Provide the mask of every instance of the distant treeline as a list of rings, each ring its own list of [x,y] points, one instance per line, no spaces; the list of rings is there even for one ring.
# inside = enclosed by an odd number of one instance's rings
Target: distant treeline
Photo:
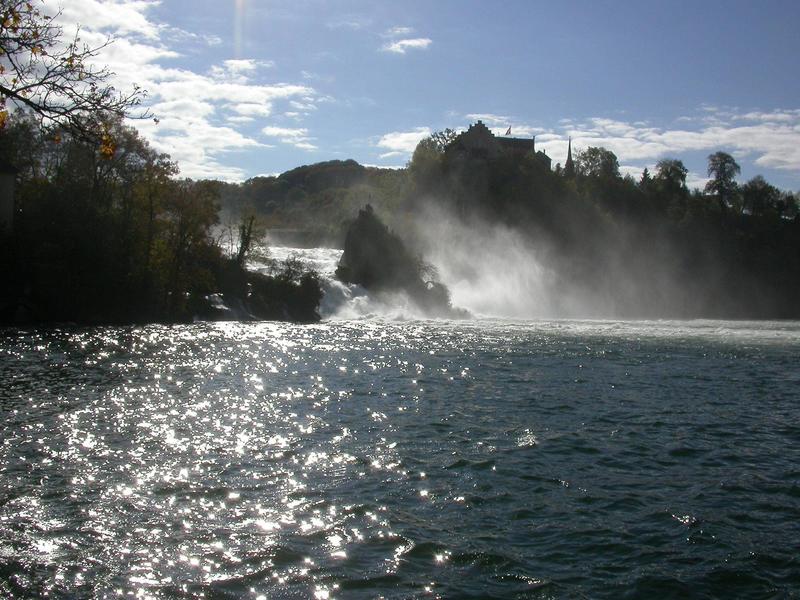
[[[663,159],[638,179],[620,175],[617,157],[609,150],[593,146],[576,153],[573,168],[549,168],[532,154],[487,156],[454,151],[455,132],[446,130],[421,141],[405,170],[368,169],[352,161],[333,161],[301,167],[275,177],[257,177],[240,184],[221,184],[220,195],[223,205],[234,213],[246,206],[262,215],[272,227],[315,230],[319,241],[342,244],[343,225],[368,202],[397,230],[413,236],[414,222],[430,207],[442,208],[470,223],[502,223],[524,233],[557,275],[557,287],[596,301],[601,313],[628,316],[677,317],[781,318],[800,317],[800,223],[797,194],[777,189],[759,176],[741,184],[736,181],[740,169],[732,156],[720,151],[709,156],[709,183],[704,190],[690,190],[686,184],[687,169],[679,159]]]
[[[738,184],[739,167],[731,156],[721,152],[709,156],[710,183],[704,191],[687,189],[687,170],[679,159],[664,159],[639,179],[620,176],[617,156],[605,149],[592,147],[576,154],[573,168],[552,170],[531,154],[486,156],[454,151],[455,132],[441,132],[421,141],[405,170],[367,168],[349,159],[303,166],[274,177],[257,177],[238,184],[180,179],[169,156],[156,152],[136,131],[109,117],[103,138],[93,140],[42,127],[19,111],[0,131],[0,160],[18,169],[14,234],[1,239],[5,294],[0,294],[0,317],[6,323],[22,316],[34,321],[120,322],[187,319],[208,313],[207,296],[220,292],[240,298],[261,289],[260,317],[309,320],[321,293],[314,277],[293,264],[281,270],[282,279],[254,284],[244,269],[247,253],[261,232],[269,228],[305,230],[312,243],[342,245],[347,224],[369,202],[393,229],[413,240],[415,225],[435,208],[475,225],[501,224],[522,233],[556,275],[556,292],[583,296],[599,308],[591,314],[662,317],[800,318],[800,224],[797,195],[776,189],[760,177]]]
[[[236,222],[241,214],[258,213],[265,228],[303,230],[306,234],[304,238],[314,245],[327,245],[342,246],[347,226],[367,202],[380,208],[382,213],[397,217],[410,209],[409,200],[408,177],[405,170],[382,169],[363,166],[353,160],[334,160],[296,168],[276,176],[258,176],[239,183],[220,183],[219,191],[223,223]]]
[[[592,146],[577,154],[572,168],[550,170],[531,154],[521,157],[502,155],[493,159],[452,151],[453,132],[443,132],[419,143],[408,169],[417,198],[443,203],[469,219],[478,215],[485,220],[502,222],[526,233],[557,276],[557,287],[597,303],[600,314],[634,317],[682,317],[779,318],[800,316],[800,224],[797,195],[779,190],[758,176],[740,186],[735,179],[740,170],[732,156],[720,151],[709,156],[708,172],[710,180],[704,191],[687,189],[687,170],[679,159],[661,159],[652,174],[646,169],[639,180],[620,175],[617,157],[607,149]]]

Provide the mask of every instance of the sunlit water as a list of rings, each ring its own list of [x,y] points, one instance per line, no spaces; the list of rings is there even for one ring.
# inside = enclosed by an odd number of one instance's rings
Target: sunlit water
[[[5,331],[0,334],[0,590],[3,597],[278,598],[573,598],[796,597],[800,592],[800,323],[393,321],[329,320],[315,326],[257,323]]]

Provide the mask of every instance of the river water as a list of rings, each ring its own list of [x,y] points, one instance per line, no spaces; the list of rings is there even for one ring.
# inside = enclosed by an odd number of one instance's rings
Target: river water
[[[192,325],[0,331],[0,595],[5,597],[268,598],[781,598],[800,597],[800,323],[464,320],[451,322],[375,317],[332,319],[310,326],[273,323],[200,323]]]

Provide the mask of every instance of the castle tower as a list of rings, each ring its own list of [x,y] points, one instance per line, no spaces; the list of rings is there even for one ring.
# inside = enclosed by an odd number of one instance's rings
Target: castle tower
[[[565,164],[564,173],[565,177],[570,178],[574,177],[575,173],[575,169],[571,151],[571,136],[568,142],[568,151],[567,158]]]

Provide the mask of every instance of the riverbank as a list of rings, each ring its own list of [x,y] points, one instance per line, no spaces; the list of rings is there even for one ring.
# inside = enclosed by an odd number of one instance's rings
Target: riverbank
[[[312,323],[320,320],[319,306],[323,293],[317,273],[290,259],[277,264],[269,274],[249,271],[232,259],[218,258],[207,272],[203,285],[184,292],[177,298],[171,290],[158,297],[149,290],[147,283],[138,292],[122,297],[118,291],[105,289],[105,293],[93,293],[95,286],[75,297],[38,277],[33,265],[18,264],[6,277],[7,286],[0,296],[0,325],[43,325],[59,323],[82,325],[173,324],[227,320],[250,321],[264,320]]]

